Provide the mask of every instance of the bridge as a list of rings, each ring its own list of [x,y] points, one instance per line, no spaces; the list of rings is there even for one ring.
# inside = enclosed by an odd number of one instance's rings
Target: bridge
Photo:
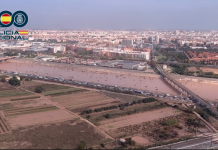
[[[183,85],[177,81],[167,73],[163,71],[163,69],[158,65],[157,64],[157,68],[160,73],[168,83],[172,84],[171,85],[182,93],[186,95],[191,97],[193,101],[198,103],[198,104],[202,106],[204,105],[208,108],[215,114],[218,116],[218,113],[216,109],[209,103],[197,95],[189,89],[187,88]]]
[[[0,62],[5,61],[10,59],[19,58],[21,56],[8,56],[0,58]]]

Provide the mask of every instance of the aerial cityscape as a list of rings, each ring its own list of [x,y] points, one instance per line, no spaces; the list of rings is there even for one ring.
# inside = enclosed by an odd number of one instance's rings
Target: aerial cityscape
[[[13,3],[20,8],[8,7],[9,2],[4,2],[5,7],[1,6],[0,21],[0,149],[218,149],[218,23],[213,19],[218,3],[201,0],[197,4],[195,0],[162,1],[158,0],[138,0],[135,4],[132,0],[108,1],[95,0],[91,1],[77,0],[66,0],[63,4],[61,0],[47,1],[34,1],[30,4],[25,0]],[[36,17],[36,12],[39,16],[45,12],[47,19]],[[157,16],[158,22],[149,15]],[[36,8],[41,5],[40,13]],[[186,25],[184,18],[191,24]],[[177,15],[178,23],[173,19]],[[195,23],[189,17],[197,19]],[[197,21],[203,17],[201,24]],[[202,8],[206,10],[202,15]],[[40,26],[39,19],[43,19]],[[133,22],[127,22],[127,18]],[[51,7],[47,5],[50,1]]]

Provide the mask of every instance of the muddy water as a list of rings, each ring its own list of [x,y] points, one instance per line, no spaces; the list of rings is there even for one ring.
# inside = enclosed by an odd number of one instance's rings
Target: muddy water
[[[32,61],[25,62],[21,60],[13,60],[9,61],[0,63],[0,70],[14,71],[22,73],[32,74],[46,76],[59,77],[63,78],[76,80],[96,83],[112,85],[135,88],[149,91],[159,93],[167,93],[173,95],[178,95],[178,93],[167,84],[163,80],[161,76],[154,74],[148,74],[141,72],[134,71],[128,70],[124,70],[100,68],[84,66],[79,66],[64,64],[58,64],[43,62],[43,64],[38,62],[30,62]]]
[[[218,84],[204,83],[191,81],[187,81],[183,80],[184,81],[177,80],[185,86],[193,91],[194,93],[207,100],[215,102],[218,102]]]

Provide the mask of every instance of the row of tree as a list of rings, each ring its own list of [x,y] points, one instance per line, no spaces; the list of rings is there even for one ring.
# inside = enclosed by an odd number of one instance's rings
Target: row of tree
[[[136,101],[132,101],[131,103],[127,103],[119,104],[118,106],[114,105],[106,107],[103,107],[97,108],[93,110],[94,109],[84,110],[81,114],[81,115],[88,114],[90,114],[94,112],[99,112],[109,110],[120,108],[118,109],[122,110],[126,107],[136,105],[134,104],[148,103],[156,101],[156,99],[154,98],[144,98],[144,99]]]

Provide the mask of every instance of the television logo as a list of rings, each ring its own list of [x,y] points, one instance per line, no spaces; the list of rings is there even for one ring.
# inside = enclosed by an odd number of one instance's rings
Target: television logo
[[[0,40],[28,40],[28,36],[27,38],[28,34],[28,30],[18,30],[16,31],[9,30],[5,31],[0,31]]]
[[[13,14],[9,11],[2,11],[0,14],[0,27],[9,27],[13,24],[15,25],[13,26],[19,27],[23,27],[27,24],[28,20],[28,17],[26,13],[22,11],[17,11]]]

